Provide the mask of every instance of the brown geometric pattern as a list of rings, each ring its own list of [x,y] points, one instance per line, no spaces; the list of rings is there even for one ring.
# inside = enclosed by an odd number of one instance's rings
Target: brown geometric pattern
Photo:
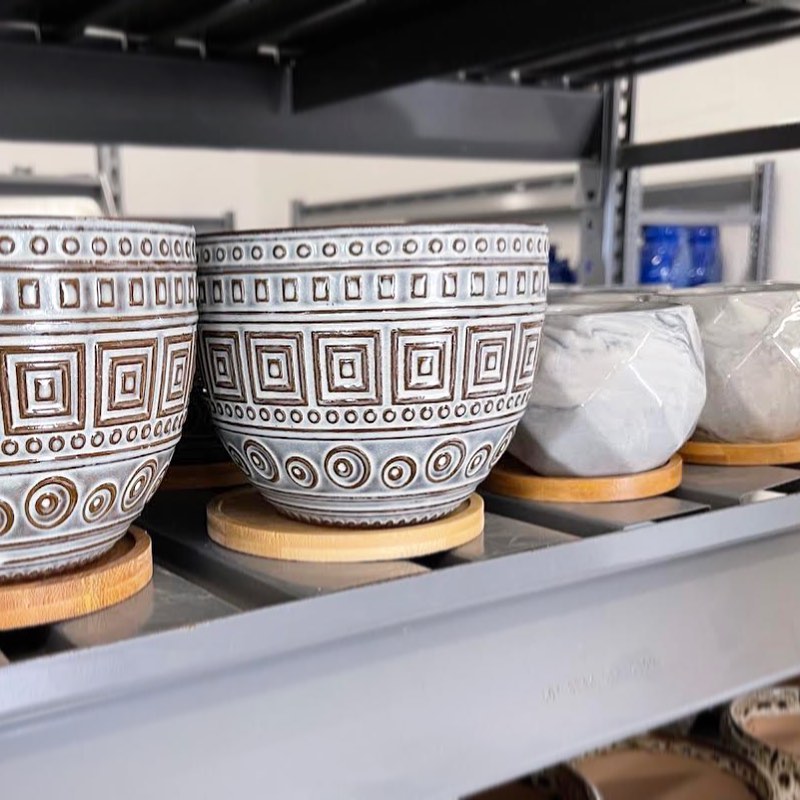
[[[0,392],[4,427],[7,434],[22,434],[58,430],[70,431],[82,428],[85,420],[85,348],[81,343],[54,347],[48,347],[48,351],[38,351],[35,346],[0,348],[1,373],[8,390]]]
[[[537,323],[524,323],[521,327],[521,339],[515,371],[514,391],[523,390],[529,388],[534,375],[537,359],[539,344],[541,324]]]
[[[466,332],[467,340],[463,394],[465,398],[485,397],[505,394],[508,390],[509,375],[513,350],[514,325],[491,326],[487,325],[469,326]]]
[[[245,336],[247,355],[249,362],[250,385],[254,402],[259,404],[276,403],[291,405],[306,405],[303,340],[302,333],[266,334],[248,332]]]
[[[163,374],[164,378],[160,397],[158,413],[159,417],[168,415],[183,409],[187,402],[194,374],[194,358],[193,337],[190,333],[185,335],[165,337],[164,342],[164,365]]]
[[[453,399],[455,375],[454,368],[454,357],[456,329],[443,329],[415,330],[396,330],[392,332],[393,392],[393,403],[402,404],[431,401],[448,401]]]
[[[243,402],[245,398],[242,377],[242,366],[238,334],[234,332],[216,331],[202,331],[201,336],[201,347],[207,381],[207,388],[213,399],[238,401]]]
[[[98,343],[96,347],[96,385],[95,424],[102,427],[121,423],[142,421],[148,419],[152,412],[154,388],[154,372],[157,343],[156,339]]]
[[[314,367],[316,382],[317,402],[321,405],[377,405],[381,403],[380,363],[381,365],[379,332],[374,330],[321,333],[312,333]]]

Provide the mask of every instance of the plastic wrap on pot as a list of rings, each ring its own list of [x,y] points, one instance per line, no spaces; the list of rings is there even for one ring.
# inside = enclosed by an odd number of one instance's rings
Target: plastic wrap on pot
[[[707,287],[674,293],[673,297],[694,307],[704,347],[707,382],[707,400],[698,424],[698,436],[708,440],[740,443],[785,441],[800,438],[800,285],[782,284],[754,284],[745,286]]]

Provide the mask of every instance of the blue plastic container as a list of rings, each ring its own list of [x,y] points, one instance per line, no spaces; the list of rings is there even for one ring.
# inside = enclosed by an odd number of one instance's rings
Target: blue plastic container
[[[668,284],[674,287],[687,287],[691,285],[692,271],[692,260],[687,229],[676,226],[644,226],[642,232],[644,241],[640,257],[640,284]]]
[[[576,283],[576,276],[569,265],[568,259],[559,259],[557,255],[557,249],[555,245],[551,245],[549,252],[548,270],[549,272],[549,280],[551,284],[572,284]]]
[[[722,282],[722,265],[719,228],[715,226],[700,226],[688,228],[688,237],[692,261],[692,273],[690,277],[691,285]]]

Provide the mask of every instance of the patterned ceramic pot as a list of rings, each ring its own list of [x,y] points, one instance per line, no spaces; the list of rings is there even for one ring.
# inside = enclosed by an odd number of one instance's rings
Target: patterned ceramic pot
[[[530,402],[508,451],[538,474],[552,476],[591,476],[624,475],[657,468],[666,462],[690,437],[705,403],[706,389],[702,345],[692,308],[667,302],[642,300],[620,305],[610,303],[550,305],[544,327],[540,364]]]
[[[533,379],[547,288],[547,232],[542,227],[428,225],[262,232],[210,235],[199,238],[199,285],[201,365],[215,423],[225,446],[258,490],[285,515],[310,522],[348,526],[378,526],[412,524],[442,517],[466,499],[506,448],[527,402]]]
[[[188,227],[137,222],[88,219],[0,218],[0,301],[2,309],[0,343],[0,579],[25,577],[68,567],[100,556],[125,533],[161,480],[180,434],[193,375],[196,319],[194,230]]]
[[[699,438],[735,443],[784,441],[800,438],[800,284],[752,284],[741,286],[710,286],[670,293],[674,297],[691,305],[695,312],[704,346],[707,384],[707,400],[698,423]]]
[[[700,742],[667,734],[656,733],[626,740],[609,747],[586,755],[572,762],[577,771],[595,787],[600,797],[610,800],[614,798],[688,797],[721,800],[779,800],[770,780],[754,763],[745,757],[715,746],[709,742]]]
[[[529,777],[495,787],[489,790],[470,796],[467,800],[603,800],[595,788],[568,764],[560,764]]]
[[[777,797],[781,800],[798,800],[800,796],[800,688],[785,686],[757,691],[736,699],[728,708],[723,718],[723,735],[730,745],[760,767],[771,778]]]

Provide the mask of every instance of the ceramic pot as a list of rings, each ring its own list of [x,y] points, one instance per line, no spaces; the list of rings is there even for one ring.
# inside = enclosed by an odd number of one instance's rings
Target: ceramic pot
[[[758,765],[771,778],[777,797],[781,800],[798,800],[800,796],[800,687],[786,686],[757,691],[739,698],[730,704],[723,718],[723,734],[729,745]]]
[[[593,476],[629,474],[653,469],[665,463],[692,434],[706,396],[701,340],[691,307],[656,301],[641,301],[627,304],[568,304],[549,307],[544,327],[540,362],[530,401],[509,451],[538,474],[552,476]]]
[[[529,777],[505,784],[472,796],[469,800],[603,800],[595,788],[578,772],[568,764],[560,764]]]
[[[201,365],[215,425],[225,446],[261,494],[286,516],[314,523],[361,527],[411,524],[436,519],[454,510],[470,495],[508,444],[527,401],[533,380],[547,287],[547,233],[543,227],[427,225],[214,234],[200,237],[199,284]]]
[[[189,227],[141,222],[88,219],[0,218],[0,292],[3,324],[0,333],[0,551],[0,579],[21,578],[64,568],[98,557],[112,547],[138,515],[163,476],[181,431],[193,375],[196,319],[194,230]]]
[[[778,800],[771,782],[750,760],[707,743],[700,743],[689,739],[660,734],[632,738],[578,759],[572,764],[580,774],[593,785],[603,800],[660,800],[693,800],[699,798],[734,800]]]
[[[698,423],[698,438],[737,443],[793,440],[800,437],[800,285],[754,284],[749,286],[707,287],[671,293],[672,297],[692,306],[696,315],[705,351],[707,399]]]

